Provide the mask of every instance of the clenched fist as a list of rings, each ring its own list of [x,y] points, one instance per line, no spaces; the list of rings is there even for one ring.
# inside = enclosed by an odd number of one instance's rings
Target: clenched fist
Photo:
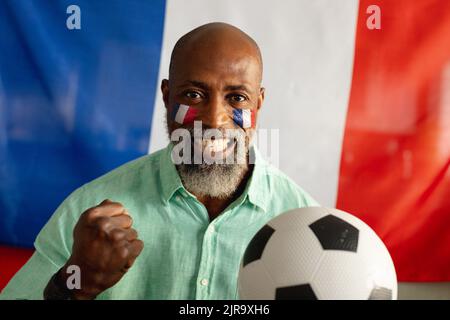
[[[93,299],[100,293],[117,283],[132,265],[143,249],[143,242],[137,239],[137,232],[131,227],[133,222],[131,217],[122,204],[105,199],[102,203],[85,211],[81,216],[74,229],[73,235],[74,239],[72,254],[70,258],[60,273],[61,280],[65,283],[68,275],[65,271],[68,266],[73,265],[79,266],[81,273],[81,289],[73,291],[73,297],[76,299]]]

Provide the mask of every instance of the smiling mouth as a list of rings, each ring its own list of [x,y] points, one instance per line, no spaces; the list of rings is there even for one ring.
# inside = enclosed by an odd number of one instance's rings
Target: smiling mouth
[[[235,139],[222,138],[220,139],[203,139],[198,141],[194,140],[194,153],[197,150],[201,151],[205,157],[212,156],[210,157],[221,158],[228,156],[234,149],[236,143]]]

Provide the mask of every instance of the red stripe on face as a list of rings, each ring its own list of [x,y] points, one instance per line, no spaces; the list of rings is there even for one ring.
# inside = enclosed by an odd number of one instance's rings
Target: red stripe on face
[[[189,124],[193,123],[196,118],[198,111],[199,110],[189,106],[189,108],[186,114],[184,119],[183,124]]]
[[[251,113],[251,128],[255,128],[256,126],[256,110],[253,110],[252,108]]]

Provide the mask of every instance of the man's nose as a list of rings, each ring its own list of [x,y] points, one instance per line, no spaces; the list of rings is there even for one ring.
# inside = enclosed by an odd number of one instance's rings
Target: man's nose
[[[211,97],[209,101],[204,110],[204,114],[201,118],[204,125],[211,128],[219,128],[226,127],[229,121],[229,116],[227,112],[227,107],[226,102],[218,97]]]

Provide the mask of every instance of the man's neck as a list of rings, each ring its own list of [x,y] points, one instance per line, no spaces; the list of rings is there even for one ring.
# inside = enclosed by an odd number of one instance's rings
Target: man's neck
[[[210,221],[214,220],[218,216],[234,201],[243,193],[246,187],[247,183],[250,178],[253,171],[253,165],[250,165],[248,169],[244,174],[238,187],[232,196],[224,199],[214,198],[206,196],[196,196],[197,198],[207,209]]]

